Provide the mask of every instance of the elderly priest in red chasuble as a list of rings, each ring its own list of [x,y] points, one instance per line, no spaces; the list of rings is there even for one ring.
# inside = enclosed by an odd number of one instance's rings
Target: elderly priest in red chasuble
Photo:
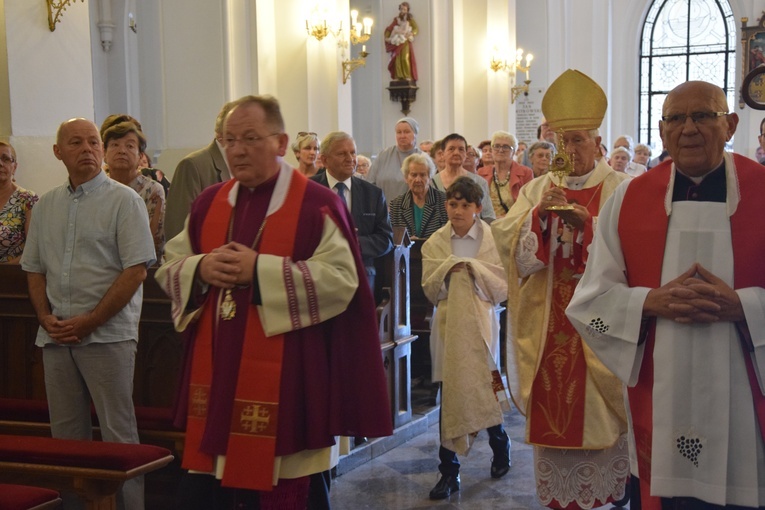
[[[166,245],[167,261],[157,273],[157,279],[171,298],[175,328],[188,332],[187,358],[178,415],[185,419],[187,433],[183,467],[193,473],[205,473],[213,476],[191,476],[195,488],[206,484],[213,487],[198,499],[212,497],[215,505],[225,498],[259,502],[260,508],[305,508],[308,492],[327,470],[337,464],[336,435],[381,437],[392,433],[390,410],[380,351],[375,306],[364,272],[358,242],[347,210],[332,191],[310,181],[281,160],[289,144],[277,100],[267,96],[247,96],[238,101],[225,120],[224,145],[233,180],[208,187],[194,202],[183,232]]]

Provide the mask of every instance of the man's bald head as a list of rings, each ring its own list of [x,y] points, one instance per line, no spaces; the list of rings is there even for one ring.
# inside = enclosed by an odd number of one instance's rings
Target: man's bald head
[[[702,176],[718,167],[722,163],[725,145],[732,137],[735,132],[738,121],[737,114],[729,112],[726,96],[722,89],[710,83],[699,81],[690,81],[677,86],[667,95],[662,109],[663,117],[659,127],[663,144],[679,170],[690,176]]]
[[[63,162],[69,174],[71,184],[75,188],[81,184],[90,180],[100,173],[103,159],[103,145],[98,128],[92,121],[82,118],[74,118],[64,122],[58,127],[56,144],[52,147],[55,157]]]

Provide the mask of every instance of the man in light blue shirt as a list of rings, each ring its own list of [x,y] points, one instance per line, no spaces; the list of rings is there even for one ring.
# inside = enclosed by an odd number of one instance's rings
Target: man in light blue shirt
[[[66,165],[69,178],[66,183],[52,190],[41,198],[35,211],[21,263],[28,275],[29,295],[40,324],[36,342],[42,349],[52,434],[55,438],[92,439],[90,400],[94,403],[104,441],[139,443],[132,399],[133,379],[142,297],[142,283],[156,255],[143,200],[131,189],[108,178],[102,170],[103,146],[97,127],[86,119],[72,119],[61,124],[53,150],[56,157]],[[118,496],[118,508],[143,509],[143,479],[139,478],[125,483]]]

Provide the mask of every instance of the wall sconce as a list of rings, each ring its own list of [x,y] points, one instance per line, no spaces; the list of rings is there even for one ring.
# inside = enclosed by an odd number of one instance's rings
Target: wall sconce
[[[517,70],[525,73],[525,78],[524,85],[516,85],[511,88],[511,103],[514,103],[518,96],[522,93],[528,96],[529,86],[531,82],[529,77],[529,73],[532,61],[534,57],[531,53],[526,54],[525,59],[525,66],[523,65],[524,57],[524,51],[520,48],[517,49],[515,61],[510,64],[506,61],[501,61],[493,54],[490,64],[490,69],[496,72],[503,70],[508,72],[511,76],[515,76],[515,71]]]
[[[317,23],[315,22],[309,22],[309,20],[306,20],[306,30],[309,36],[314,37],[318,42],[325,38],[328,34],[332,32],[327,25],[326,20]],[[339,31],[343,29],[341,24]]]
[[[328,25],[326,19],[322,19],[314,12],[311,20],[306,19],[306,31],[309,36],[313,37],[318,41],[324,39],[327,35],[332,34],[338,41],[338,47],[342,48],[341,61],[343,72],[342,83],[346,84],[351,73],[358,68],[365,66],[366,58],[369,54],[366,50],[364,43],[370,40],[373,21],[370,17],[365,17],[362,22],[358,22],[358,11],[354,9],[350,11],[351,19],[351,24],[349,33],[349,37],[351,45],[355,45],[362,44],[362,49],[359,54],[359,58],[353,59],[345,59],[345,53],[348,48],[348,42],[342,38],[342,20],[337,31],[331,29]]]
[[[363,43],[367,42],[371,36],[371,29],[373,22],[372,18],[367,17],[363,19],[363,24],[358,22],[358,11],[355,9],[351,11],[351,25],[349,37],[351,45],[355,45],[362,44],[362,49],[359,54],[359,58],[346,60],[342,60],[343,73],[343,77],[342,81],[345,85],[351,73],[358,68],[365,66],[366,58],[369,54],[366,51],[366,47]],[[343,41],[343,47],[345,50],[345,44]]]
[[[60,22],[60,18],[62,17],[64,12],[71,2],[76,2],[76,0],[46,0],[48,12],[48,24],[51,32],[55,31],[55,27],[56,23]],[[80,0],[82,1],[84,4],[84,0]]]

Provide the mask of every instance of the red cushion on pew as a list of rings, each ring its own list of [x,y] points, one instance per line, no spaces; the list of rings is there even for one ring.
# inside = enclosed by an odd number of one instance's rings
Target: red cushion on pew
[[[113,443],[108,442],[55,439],[43,437],[0,435],[0,461],[37,464],[55,464],[61,466],[127,471],[172,454],[167,449],[150,445]]]
[[[59,498],[58,492],[48,489],[20,485],[0,484],[0,510],[24,510],[53,501]]]
[[[41,423],[49,423],[49,418],[47,401],[43,400],[34,400],[10,398],[0,398],[0,420],[17,421]]]

